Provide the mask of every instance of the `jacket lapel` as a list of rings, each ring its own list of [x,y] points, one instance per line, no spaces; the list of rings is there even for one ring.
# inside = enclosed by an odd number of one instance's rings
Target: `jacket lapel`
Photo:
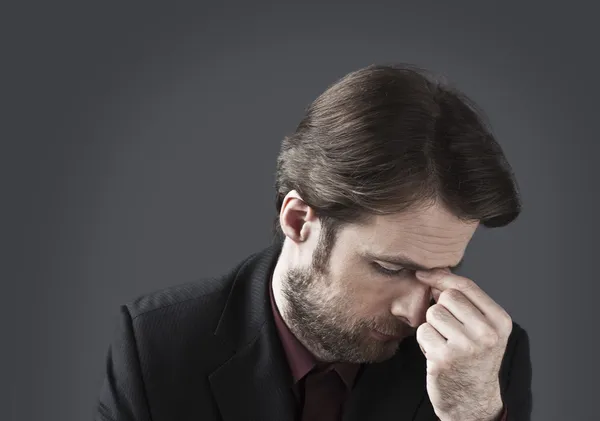
[[[233,356],[210,375],[209,380],[222,417],[224,421],[258,421],[273,420],[290,421],[294,420],[295,401],[291,387],[292,381],[291,374],[271,315],[268,286],[269,280],[281,249],[281,243],[275,243],[264,252],[250,258],[238,271],[228,300],[215,333],[233,352]]]
[[[425,359],[420,350],[415,336],[410,336],[403,341],[395,357],[382,363],[368,364],[359,378],[345,409],[344,421],[391,421],[436,420],[434,412],[430,406],[426,390],[425,378],[426,374],[426,364]]]

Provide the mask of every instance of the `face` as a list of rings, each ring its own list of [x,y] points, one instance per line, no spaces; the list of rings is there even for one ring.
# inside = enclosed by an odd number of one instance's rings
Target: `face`
[[[464,223],[441,207],[432,206],[425,209],[398,214],[374,217],[366,224],[345,226],[339,230],[324,271],[314,268],[312,257],[319,244],[320,224],[317,218],[301,223],[306,233],[304,241],[292,242],[290,258],[293,262],[282,276],[281,291],[285,298],[284,317],[290,329],[306,347],[322,361],[375,362],[386,360],[394,355],[401,341],[409,335],[414,335],[417,327],[426,321],[425,317],[433,292],[415,277],[416,265],[426,269],[454,267],[462,260],[465,250],[477,227],[478,222]]]

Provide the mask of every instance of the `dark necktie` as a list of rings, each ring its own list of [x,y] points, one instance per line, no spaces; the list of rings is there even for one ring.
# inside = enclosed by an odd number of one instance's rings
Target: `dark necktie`
[[[306,376],[305,385],[304,406],[302,412],[302,421],[339,421],[341,418],[341,411],[346,392],[346,386],[338,374],[333,368],[326,371],[315,371],[311,372]]]

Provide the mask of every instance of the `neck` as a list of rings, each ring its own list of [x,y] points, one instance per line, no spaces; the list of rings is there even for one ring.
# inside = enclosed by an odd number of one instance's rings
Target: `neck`
[[[288,255],[289,253],[286,246],[286,242],[284,242],[283,246],[272,276],[272,290],[275,303],[283,320],[288,327],[288,329],[290,324],[287,319],[286,312],[287,303],[283,291],[283,284],[285,275],[287,272],[289,267],[288,263],[289,259]]]
[[[312,354],[314,358],[320,362],[333,362],[331,358],[327,357],[327,353],[318,345],[308,343],[302,332],[300,331],[301,327],[294,323],[290,323],[288,309],[289,304],[284,292],[285,282],[287,282],[286,276],[289,269],[291,269],[294,261],[289,250],[284,242],[284,246],[274,269],[272,279],[272,285],[273,297],[281,318],[289,330],[304,347]]]

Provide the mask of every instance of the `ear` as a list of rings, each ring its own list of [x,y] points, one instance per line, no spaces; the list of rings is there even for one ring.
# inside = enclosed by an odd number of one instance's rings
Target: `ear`
[[[296,190],[292,190],[284,198],[279,216],[281,228],[283,233],[294,242],[302,242],[307,240],[310,235],[311,227],[317,218],[313,209],[303,201],[299,194]]]

